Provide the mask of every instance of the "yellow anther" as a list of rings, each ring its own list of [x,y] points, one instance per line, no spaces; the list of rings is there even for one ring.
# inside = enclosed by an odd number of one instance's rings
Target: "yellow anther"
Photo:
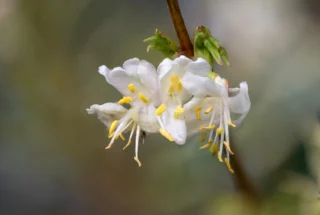
[[[129,91],[133,93],[137,92],[137,90],[134,85],[135,84],[130,83],[128,86]]]
[[[122,140],[125,141],[125,137],[121,134],[119,135]]]
[[[149,99],[147,97],[146,98],[144,94],[140,93],[139,92],[139,97],[142,102],[147,103],[149,102]]]
[[[209,142],[199,148],[200,150],[210,147],[212,143],[212,140],[209,141]]]
[[[218,143],[217,142],[215,143],[212,145],[211,144],[210,151],[212,154],[212,156],[215,156],[217,154],[218,150]]]
[[[226,157],[225,159],[225,163],[230,173],[234,173],[234,171],[231,166],[229,161]]]
[[[184,110],[180,105],[176,107],[174,114],[174,118],[179,119],[180,115],[184,112]]]
[[[166,105],[165,104],[161,104],[156,110],[155,113],[157,116],[161,115],[166,109]]]
[[[179,82],[176,87],[177,89],[177,91],[181,91],[183,87],[181,82],[179,80]]]
[[[112,138],[115,129],[118,122],[118,120],[116,120],[112,122],[109,129],[109,139],[111,135]]]
[[[127,144],[123,147],[123,151],[124,150],[131,144],[131,140],[129,140]]]
[[[221,152],[218,152],[218,160],[221,162],[223,162],[222,156]]]
[[[222,127],[220,127],[216,129],[216,133],[220,135],[221,135],[224,130]]]
[[[175,74],[171,76],[170,80],[172,84],[178,84],[180,81],[180,77],[177,75]]]
[[[108,138],[112,138],[115,132],[111,133],[110,133],[108,137]]]
[[[215,128],[215,125],[209,125],[211,126],[202,127],[204,126],[199,127],[199,130],[211,130]]]
[[[175,140],[172,138],[172,137],[165,129],[161,128],[159,130],[160,134],[167,138],[168,140],[172,142],[173,141]]]
[[[175,86],[172,84],[171,84],[168,90],[168,94],[169,93],[171,94],[175,92]]]
[[[183,87],[181,81],[180,82],[180,77],[178,75],[174,74],[175,75],[171,76],[170,81],[171,82],[170,86],[168,90],[168,94],[169,92],[170,94],[176,92],[174,91],[178,91],[182,90]]]
[[[228,151],[229,153],[233,155],[234,153],[232,151],[228,142],[224,141],[223,144],[224,142],[225,147]]]
[[[237,126],[230,121],[227,121],[228,125],[232,127],[236,127]]]
[[[198,142],[204,142],[205,141],[207,137],[207,133],[203,132],[205,133],[202,133],[202,135],[200,139],[199,138]]]
[[[142,165],[139,159],[137,158],[139,157],[134,157],[134,159],[138,164],[139,167],[143,166]]]
[[[118,104],[123,105],[121,104],[130,103],[132,102],[132,98],[128,96],[129,97],[124,97],[118,101]]]
[[[204,113],[207,114],[208,114],[212,111],[214,107],[210,107],[206,109]]]
[[[200,106],[196,107],[195,110],[196,116],[199,121],[201,120],[201,111],[202,107]]]

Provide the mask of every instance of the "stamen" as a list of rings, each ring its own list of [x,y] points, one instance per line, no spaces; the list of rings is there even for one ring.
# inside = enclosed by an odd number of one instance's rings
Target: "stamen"
[[[128,142],[123,148],[124,151],[131,143],[131,141],[134,131],[135,131],[136,123],[133,125],[133,129],[132,127],[131,131]]]
[[[133,93],[137,92],[137,90],[134,85],[135,84],[130,83],[128,86],[129,92],[130,90],[132,94]]]
[[[220,127],[216,129],[216,133],[219,135],[223,134],[221,133],[224,132],[224,129],[221,127]]]
[[[219,151],[218,156],[218,160],[222,163],[223,162],[222,155],[221,151]]]
[[[234,127],[236,127],[236,125],[232,123],[232,122],[228,120],[227,122],[229,126]]]
[[[125,141],[125,137],[121,134],[119,135],[122,140]]]
[[[183,87],[181,82],[180,80],[176,87],[177,89],[177,91],[181,91]]]
[[[163,128],[160,128],[159,130],[160,134],[167,138],[170,142],[173,142],[174,140],[172,136]]]
[[[212,140],[209,141],[209,142],[199,148],[200,150],[210,147],[212,143]]]
[[[200,106],[196,107],[195,110],[196,116],[199,121],[201,120],[201,111],[202,107]]]
[[[138,124],[136,131],[136,140],[135,151],[135,155],[134,159],[138,164],[138,165],[140,168],[142,164],[141,163],[138,157],[139,140],[140,136],[140,127]]]
[[[115,129],[118,122],[118,120],[116,120],[112,122],[109,129],[109,139],[111,135],[112,138]]]
[[[149,102],[149,100],[144,94],[140,93],[139,92],[139,97],[142,102],[147,103]]]
[[[171,94],[175,92],[175,86],[172,84],[171,84],[168,90],[168,93]]]
[[[184,110],[180,105],[176,107],[174,114],[174,118],[179,119],[180,115],[184,112]]]
[[[225,159],[225,163],[229,171],[229,172],[234,173],[234,171],[231,166],[229,161],[226,157]]]
[[[166,109],[166,105],[165,104],[161,104],[156,110],[155,113],[157,116],[161,115]]]
[[[215,142],[212,146],[211,144],[210,151],[212,154],[212,156],[215,156],[217,154],[218,150],[218,146],[219,146],[218,142]]]
[[[224,141],[223,144],[224,142],[225,147],[228,151],[230,154],[234,155],[234,154],[231,150],[230,146],[228,142]]]
[[[205,127],[203,126],[199,127],[199,130],[211,130],[215,128],[215,125],[209,125],[211,126],[207,126]]]
[[[202,134],[202,135],[200,139],[199,138],[198,142],[204,142],[206,140],[207,136],[208,136],[206,132],[205,132],[203,133]]]
[[[207,114],[208,114],[212,111],[214,107],[213,106],[208,108],[207,108],[204,113]]]
[[[118,101],[118,104],[123,105],[121,104],[130,103],[132,102],[132,98],[128,96],[126,97],[124,97]]]

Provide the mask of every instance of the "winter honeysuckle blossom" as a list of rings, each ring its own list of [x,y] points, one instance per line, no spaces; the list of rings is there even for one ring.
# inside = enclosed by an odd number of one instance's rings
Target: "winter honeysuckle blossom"
[[[230,154],[232,154],[229,139],[229,126],[234,127],[242,122],[250,108],[250,101],[246,82],[242,82],[239,88],[229,88],[226,80],[210,71],[211,67],[204,59],[200,58],[194,61],[184,56],[180,56],[174,60],[166,59],[161,62],[157,70],[153,65],[145,61],[134,58],[125,62],[122,67],[117,67],[111,70],[104,66],[99,67],[99,73],[105,77],[108,83],[114,86],[124,96],[116,103],[108,103],[101,105],[94,104],[86,111],[90,114],[97,114],[99,119],[109,128],[109,136],[111,140],[106,149],[110,148],[118,138],[125,140],[124,133],[128,133],[128,142],[123,149],[129,146],[135,132],[135,159],[139,166],[141,165],[138,155],[140,136],[145,133],[159,133],[169,140],[181,145],[186,142],[187,137],[201,133],[200,142],[208,142],[200,148],[209,148],[213,155],[217,153],[220,161],[225,162],[229,170],[233,172],[230,163]],[[123,108],[122,104],[130,104],[130,109]]]

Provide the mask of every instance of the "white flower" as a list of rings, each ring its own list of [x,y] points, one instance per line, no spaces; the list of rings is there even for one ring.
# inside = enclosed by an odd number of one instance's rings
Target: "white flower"
[[[195,73],[201,76],[201,75],[205,76],[210,70],[210,65],[204,60],[200,58],[198,60],[194,61],[184,56],[180,56],[174,60],[166,59],[161,62],[158,68],[158,73],[160,82],[160,86],[162,105],[162,110],[165,109],[165,111],[159,111],[157,112],[160,117],[161,114],[161,122],[166,130],[177,144],[184,144],[186,140],[187,134],[187,127],[184,118],[185,113],[182,107],[184,103],[190,99],[192,95],[184,89],[181,81],[185,75],[189,73],[191,74]]]
[[[160,98],[159,93],[159,80],[154,66],[146,61],[134,58],[124,62],[123,68],[117,67],[111,70],[104,66],[99,66],[99,73],[105,77],[108,83],[114,86],[117,90],[123,94],[123,98],[118,101],[118,104],[112,104],[108,103],[100,106],[96,105],[91,106],[87,111],[90,113],[97,113],[99,118],[105,125],[109,127],[109,136],[111,139],[110,144],[105,148],[108,149],[113,145],[114,141],[120,137],[123,139],[122,133],[131,130],[128,142],[124,149],[130,145],[134,132],[136,132],[135,151],[135,160],[141,167],[141,163],[138,158],[139,141],[141,132],[154,133],[159,132],[160,126],[156,118],[155,111],[156,110],[155,106],[159,105]],[[130,104],[131,108],[126,112],[122,106],[122,104]]]
[[[218,157],[221,162],[223,162],[223,155],[225,156],[224,160],[230,172],[234,172],[233,171],[230,165],[230,154],[233,154],[230,147],[229,134],[229,126],[234,127],[238,124],[240,124],[247,114],[250,108],[251,103],[248,94],[248,87],[246,82],[242,82],[239,88],[228,88],[228,82],[220,77],[215,75],[213,78],[203,77],[189,73],[182,80],[182,85],[188,92],[193,94],[194,96],[189,102],[184,105],[184,109],[187,110],[195,109],[199,111],[196,117],[189,115],[186,120],[188,124],[188,131],[189,135],[195,134],[197,131],[204,131],[200,140],[198,141],[203,142],[207,140],[207,143],[199,149],[210,147],[210,151],[214,154],[218,153]],[[231,117],[231,113],[236,114],[240,114],[239,118],[232,121]]]

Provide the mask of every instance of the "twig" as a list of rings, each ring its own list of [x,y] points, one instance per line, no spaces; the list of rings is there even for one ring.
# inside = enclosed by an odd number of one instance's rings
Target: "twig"
[[[167,5],[170,12],[171,18],[173,23],[179,40],[180,46],[180,54],[182,54],[189,58],[191,58],[194,56],[193,47],[182,16],[179,5],[178,0],[167,0]]]

